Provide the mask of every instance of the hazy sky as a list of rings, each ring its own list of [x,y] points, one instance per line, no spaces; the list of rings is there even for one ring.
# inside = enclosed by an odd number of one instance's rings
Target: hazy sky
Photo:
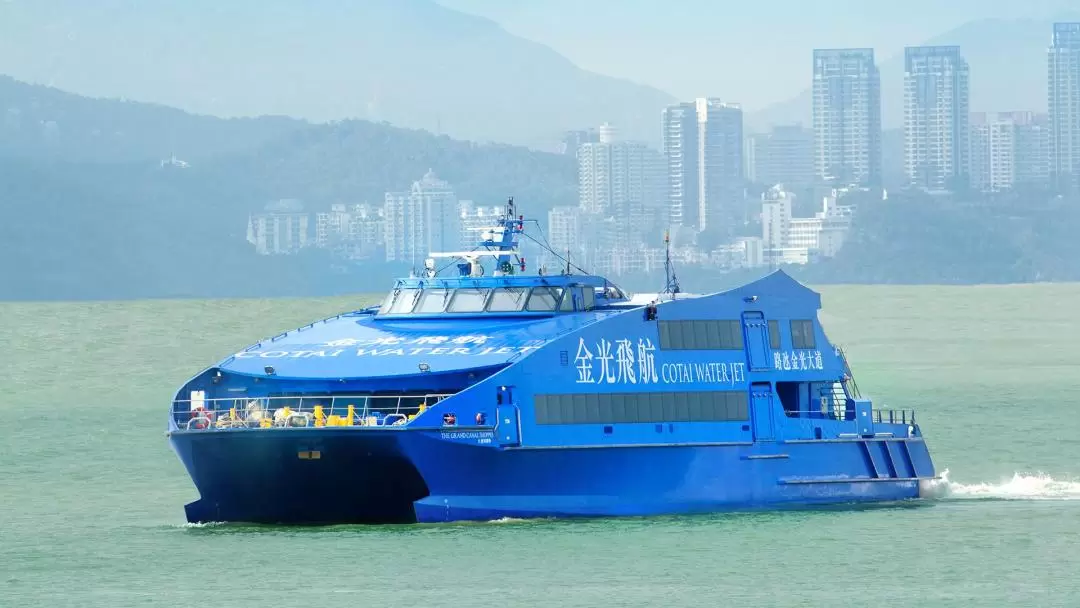
[[[493,19],[512,33],[549,45],[585,69],[657,86],[679,97],[714,96],[740,102],[750,110],[792,97],[808,86],[811,50],[816,47],[873,46],[881,60],[971,20],[983,18],[1049,18],[1080,3],[1064,0],[767,0],[761,2],[724,0],[438,0],[442,5]]]

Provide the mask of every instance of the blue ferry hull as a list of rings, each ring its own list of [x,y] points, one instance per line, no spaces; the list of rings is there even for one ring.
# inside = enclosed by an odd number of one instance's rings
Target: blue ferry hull
[[[372,430],[289,429],[260,432],[173,432],[169,439],[203,497],[186,508],[189,522],[226,521],[291,524],[440,522],[516,518],[661,515],[821,504],[896,501],[919,497],[919,480],[932,478],[935,471],[923,439],[789,441],[736,444],[611,446],[566,448],[503,448],[442,440],[437,432],[420,429]]]

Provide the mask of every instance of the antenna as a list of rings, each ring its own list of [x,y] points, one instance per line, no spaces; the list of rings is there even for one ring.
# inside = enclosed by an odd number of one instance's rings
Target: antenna
[[[670,241],[669,230],[665,230],[664,240],[665,246],[665,269],[666,281],[664,293],[670,293],[673,297],[682,290],[681,289],[671,260],[670,251]]]

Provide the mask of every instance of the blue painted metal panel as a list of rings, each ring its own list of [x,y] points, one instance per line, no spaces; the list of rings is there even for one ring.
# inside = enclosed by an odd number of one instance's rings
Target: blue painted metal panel
[[[767,383],[754,383],[751,388],[751,399],[754,434],[755,440],[770,441],[774,439],[773,411],[773,393],[771,385]]]
[[[854,405],[856,420],[858,425],[859,433],[864,436],[873,436],[875,432],[874,428],[874,424],[872,416],[872,405],[870,401],[866,399],[854,399]]]
[[[764,315],[757,311],[743,312],[742,318],[744,333],[744,342],[750,370],[755,371],[769,370],[772,364],[767,325]]]
[[[203,496],[187,509],[192,521],[230,520],[268,522],[415,521],[491,520],[506,517],[549,517],[647,515],[762,508],[773,506],[912,499],[918,497],[918,482],[910,479],[880,479],[866,461],[863,442],[818,442],[787,444],[787,458],[749,459],[753,445],[657,447],[602,447],[586,449],[503,449],[483,441],[484,432],[460,433],[447,440],[448,431],[327,431],[320,444],[322,456],[317,460],[297,459],[297,449],[309,445],[292,432],[203,434],[175,433],[170,439]]]
[[[497,425],[495,431],[500,445],[505,446],[515,446],[520,445],[519,416],[519,411],[517,407],[513,405],[502,405],[497,407]]]

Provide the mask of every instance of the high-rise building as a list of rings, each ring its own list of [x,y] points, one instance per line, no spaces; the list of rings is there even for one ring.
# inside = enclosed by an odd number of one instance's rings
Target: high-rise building
[[[694,225],[698,231],[711,230],[726,230],[732,227],[735,219],[741,216],[740,211],[745,191],[743,153],[743,113],[740,105],[709,98],[698,98],[696,102],[698,131],[698,203]]]
[[[814,135],[812,130],[805,129],[800,125],[775,126],[767,133],[753,134],[747,137],[745,151],[747,181],[770,186],[781,184],[788,186],[808,186],[814,184]]]
[[[584,143],[594,143],[599,141],[599,134],[593,129],[587,130],[573,130],[564,132],[556,151],[560,154],[567,155],[575,155],[580,145]]]
[[[1048,49],[1048,92],[1050,173],[1059,186],[1069,186],[1080,191],[1080,23],[1054,23],[1052,41]]]
[[[970,124],[970,184],[973,189],[983,192],[1000,192],[1014,188],[1018,185],[1046,185],[1049,174],[1048,145],[1045,115],[1028,112],[1008,112],[999,114],[972,113]]]
[[[736,217],[744,195],[743,130],[743,114],[740,106],[713,98],[698,98],[692,103],[682,103],[666,108],[662,115],[664,151],[668,171],[669,223],[672,227],[687,227],[698,231],[730,228],[732,219]]]
[[[667,166],[668,216],[669,225],[675,227],[683,226],[687,221],[693,224],[698,204],[698,187],[697,183],[698,165],[698,137],[696,103],[681,103],[665,108],[662,113],[662,129],[663,151]]]
[[[266,205],[262,213],[250,215],[248,221],[247,241],[254,245],[257,253],[261,255],[286,255],[295,253],[309,245],[309,226],[310,214],[304,211],[304,203],[295,199],[282,199]]]
[[[408,192],[386,193],[385,199],[386,261],[405,261],[417,266],[432,252],[456,250],[460,244],[460,214],[455,193],[447,182],[437,178],[430,169],[420,181],[415,181]]]
[[[959,46],[922,46],[905,48],[904,114],[905,118],[905,173],[911,186],[934,192],[952,190],[967,180],[969,169],[969,74],[967,62],[961,57]]]
[[[882,168],[880,76],[872,48],[857,49],[816,49],[813,53],[813,83],[812,88],[814,147],[814,171],[818,179],[844,185],[874,186],[880,184]]]
[[[552,271],[566,263],[567,255],[571,261],[581,264],[583,255],[581,240],[582,226],[582,215],[580,207],[553,207],[548,214],[548,232],[550,248],[558,253],[559,258],[552,256],[549,252],[545,252],[543,262],[555,268],[549,269]]]
[[[646,228],[643,224],[648,215],[647,211],[663,204],[664,189],[658,181],[663,179],[663,174],[657,170],[659,154],[642,142],[628,141],[618,141],[616,130],[611,126],[606,124],[600,128],[600,142],[581,144],[577,155],[579,168],[579,205],[584,213],[612,217],[619,229],[619,234],[631,241],[633,233]]]

